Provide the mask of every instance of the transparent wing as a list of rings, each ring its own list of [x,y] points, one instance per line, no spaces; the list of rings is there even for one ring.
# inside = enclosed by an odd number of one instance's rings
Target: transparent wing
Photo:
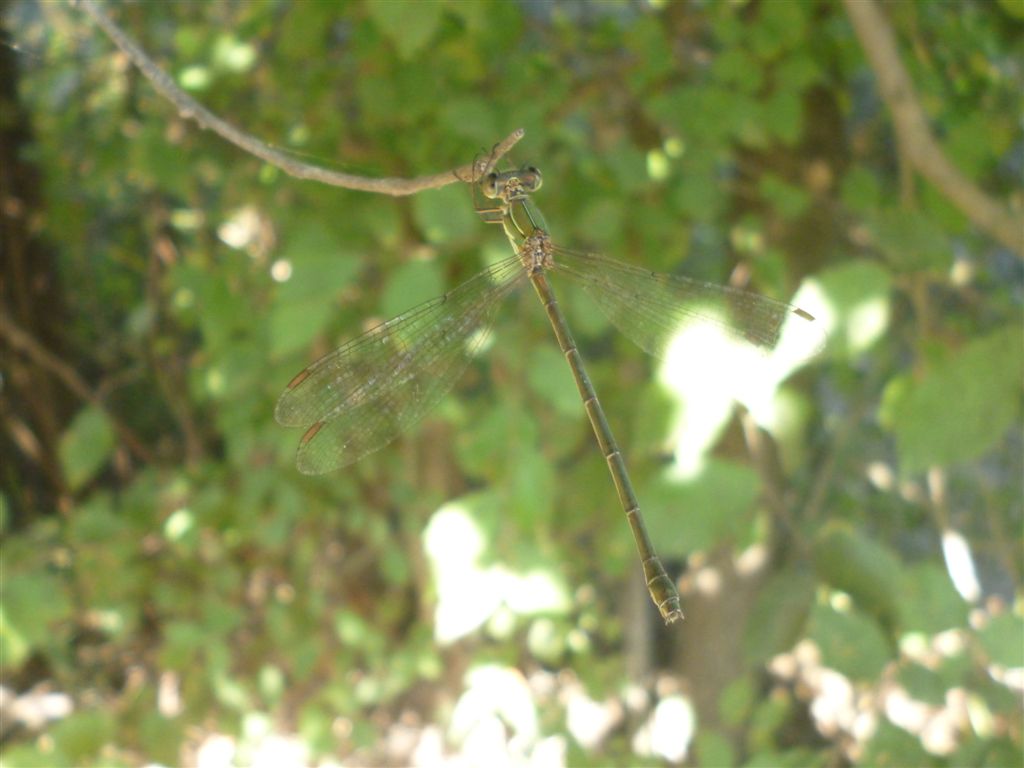
[[[600,255],[556,248],[554,270],[580,285],[621,332],[649,354],[663,359],[674,338],[693,326],[710,324],[732,339],[742,341],[766,352],[773,350],[780,341],[784,327],[795,335],[808,356],[815,354],[824,346],[825,338],[809,313],[795,306],[743,290],[638,268]]]
[[[274,416],[281,425],[308,428],[299,443],[296,464],[304,474],[321,474],[350,464],[383,447],[420,420],[451,389],[489,325],[498,304],[526,275],[516,256],[497,263],[446,294],[426,302],[362,334],[309,366],[292,380],[278,401]]]

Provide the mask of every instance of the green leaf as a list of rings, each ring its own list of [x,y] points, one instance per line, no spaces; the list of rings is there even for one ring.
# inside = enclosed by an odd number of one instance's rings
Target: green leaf
[[[849,594],[862,610],[875,616],[891,628],[899,617],[899,597],[902,580],[900,560],[887,549],[844,522],[833,521],[825,525],[816,536],[813,546],[813,562],[819,578],[831,587]]]
[[[694,749],[697,759],[696,764],[706,766],[730,766],[736,764],[736,757],[732,739],[728,738],[719,731],[706,727],[698,728],[694,743]]]
[[[1009,327],[973,342],[934,366],[918,381],[910,382],[903,378],[894,379],[885,391],[879,419],[895,436],[903,473],[910,474],[922,471],[932,466],[945,466],[980,458],[1002,441],[1008,429],[1019,422],[1021,383],[1024,378],[1024,338],[1019,327]]]
[[[0,755],[0,768],[65,768],[72,768],[73,764],[65,754],[53,748],[48,739],[44,740],[39,739],[30,744],[22,744],[14,743]]]
[[[725,199],[721,185],[714,183],[705,175],[698,172],[690,173],[686,163],[684,163],[679,177],[675,180],[669,193],[672,211],[681,218],[702,222],[712,221],[719,212]]]
[[[682,407],[662,383],[654,381],[646,383],[632,393],[635,409],[630,418],[632,428],[625,441],[620,441],[625,449],[628,456],[637,458],[659,454],[664,451],[665,444],[670,435],[677,411]]]
[[[775,80],[791,92],[798,93],[804,90],[810,85],[820,82],[823,77],[822,71],[809,51],[803,52],[798,50],[789,55],[779,62],[775,68]]]
[[[408,60],[413,58],[433,37],[440,21],[443,8],[440,2],[413,0],[369,0],[366,6],[368,13],[382,33],[391,40],[402,59]]]
[[[186,738],[185,732],[188,724],[183,717],[169,717],[155,710],[143,712],[138,728],[139,746],[151,764],[174,765],[180,758],[180,750]]]
[[[96,406],[90,405],[80,411],[60,439],[59,454],[65,478],[72,490],[78,490],[88,482],[105,464],[111,455],[115,444],[113,429],[105,413]]]
[[[148,121],[141,124],[139,132],[121,151],[129,154],[127,164],[142,181],[158,181],[162,188],[184,196],[188,188],[194,181],[194,174],[190,171],[189,164],[183,162],[180,150],[166,141],[166,129]],[[208,72],[204,67],[195,67],[187,76],[198,86],[204,86],[203,79]],[[183,212],[179,212],[176,222],[181,225]],[[184,216],[186,222],[189,216]]]
[[[915,663],[906,663],[899,671],[898,680],[912,698],[940,707],[944,706],[947,684],[938,673]]]
[[[115,737],[115,719],[111,713],[89,710],[83,710],[72,714],[55,725],[49,732],[59,750],[70,758],[73,764],[78,765],[93,764],[103,748]]]
[[[347,248],[320,221],[304,219],[291,225],[287,241],[281,253],[281,259],[291,262],[292,270],[290,276],[278,286],[275,299],[285,304],[298,302],[315,303],[329,303],[358,273],[362,265],[360,259],[349,252]]]
[[[334,720],[332,714],[321,708],[319,701],[312,699],[301,707],[298,718],[298,733],[303,742],[315,753],[329,753],[333,750],[335,743],[332,727]]]
[[[947,271],[953,259],[953,251],[943,224],[917,210],[907,210],[894,206],[885,209],[876,217],[874,223],[878,243],[894,270],[901,272],[924,271]]]
[[[803,634],[815,596],[815,580],[812,574],[805,570],[789,569],[773,574],[760,590],[746,626],[744,636],[744,658],[751,666],[763,663],[775,655],[792,647]]]
[[[727,87],[735,88],[747,94],[755,94],[761,87],[765,71],[761,63],[752,57],[749,52],[738,47],[725,49],[713,59],[711,74],[719,83]]]
[[[794,91],[784,90],[775,94],[763,104],[763,120],[770,128],[771,132],[784,146],[793,146],[799,140],[803,123],[803,108],[799,93]]]
[[[841,185],[841,198],[844,204],[854,211],[862,213],[873,211],[881,205],[881,188],[877,177],[870,169],[860,166],[855,166],[844,175]]]
[[[675,70],[675,58],[671,45],[671,36],[663,35],[663,26],[657,14],[643,14],[635,17],[622,28],[624,49],[628,51],[635,59],[644,61],[645,67],[627,68],[626,76],[634,93],[647,95],[652,89],[648,88]]]
[[[750,716],[751,711],[758,699],[758,692],[751,675],[741,675],[730,682],[723,688],[718,701],[718,710],[722,725],[732,728],[740,728]]]
[[[782,216],[788,219],[795,219],[802,215],[807,209],[811,201],[809,194],[801,188],[790,184],[774,174],[768,173],[761,176],[759,184],[761,196],[778,210]]]
[[[776,734],[782,725],[793,716],[793,700],[791,696],[770,696],[759,699],[750,719],[748,727],[748,737],[750,749],[756,754],[747,765],[776,766],[794,765],[790,761],[783,758],[782,754],[773,753],[777,747]],[[772,753],[774,757],[769,761],[764,759],[764,752]],[[807,756],[797,765],[808,765]],[[760,759],[756,756],[760,752]]]
[[[117,541],[129,526],[127,521],[115,511],[111,504],[111,499],[105,494],[98,494],[93,496],[76,510],[76,514],[69,522],[68,535],[81,544],[100,543],[108,545]]]
[[[905,766],[922,766],[934,764],[934,762],[922,747],[919,738],[893,725],[887,719],[881,719],[875,733],[866,746],[866,750],[860,757],[857,764],[881,768],[901,768]],[[964,763],[953,763],[959,765]]]
[[[325,30],[337,21],[337,9],[328,3],[297,3],[289,5],[286,12],[276,16],[273,27],[275,35],[275,48],[283,59],[281,67],[296,61],[305,61],[309,54],[311,41],[321,39]]]
[[[336,307],[336,299],[361,270],[361,261],[348,253],[327,228],[315,221],[296,224],[281,255],[282,259],[291,262],[292,270],[288,279],[277,287],[269,317],[270,352],[276,359],[306,347],[326,326]]]
[[[998,0],[998,3],[1001,9],[1010,17],[1024,22],[1024,4],[1020,3],[1019,0]]]
[[[501,129],[493,102],[479,96],[467,96],[446,101],[441,108],[440,117],[450,134],[467,139],[473,145],[488,146]]]
[[[826,605],[816,605],[812,613],[809,637],[815,641],[821,650],[823,664],[839,672],[854,681],[868,681],[877,679],[883,669],[892,659],[890,647],[876,622],[856,611],[838,612]]]
[[[645,519],[660,552],[666,555],[681,556],[696,550],[708,549],[724,539],[746,540],[745,528],[750,522],[750,512],[759,492],[758,476],[752,469],[744,465],[718,460],[709,460],[701,474],[693,480],[681,481],[664,475],[644,489],[642,501]]]
[[[398,315],[444,293],[445,287],[440,267],[436,261],[417,260],[402,264],[389,275],[381,301],[381,312],[388,318]]]
[[[1007,613],[1000,616],[994,617],[979,633],[979,640],[993,662],[1008,668],[1017,668],[1024,667],[1024,619],[1020,616]]]
[[[747,29],[754,52],[766,60],[778,56],[781,52],[791,48],[798,48],[804,44],[810,7],[804,3],[790,2],[770,2],[759,6],[758,23],[749,25]]]
[[[193,622],[179,621],[169,622],[164,632],[164,641],[160,651],[159,660],[161,666],[175,670],[183,671],[188,669],[195,661],[206,645],[208,638],[201,626]]]
[[[460,430],[455,445],[460,467],[471,475],[488,478],[498,482],[507,480],[508,463],[516,461],[521,454],[537,452],[538,430],[534,417],[514,402],[504,402],[489,408],[473,429]]]
[[[8,608],[4,602],[0,602],[0,670],[11,670],[16,669],[22,665],[32,652],[33,647],[27,632],[12,621],[8,614]]]
[[[554,470],[549,461],[532,446],[523,446],[523,450],[518,451],[513,461],[505,467],[508,496],[506,508],[511,519],[524,529],[533,529],[551,519],[555,482]]]
[[[198,296],[199,320],[205,346],[211,352],[218,355],[231,348],[236,339],[236,335],[245,330],[245,322],[249,315],[250,303],[246,296],[225,280],[219,280],[197,270],[196,275],[199,292]]]
[[[416,195],[412,201],[414,218],[418,226],[428,241],[435,244],[442,244],[475,234],[479,227],[479,219],[474,210],[472,195],[464,184],[451,184],[440,189],[428,190]]]
[[[269,319],[270,353],[272,357],[279,358],[306,347],[325,327],[334,310],[333,305],[326,303],[305,302],[281,303],[274,306]]]
[[[962,116],[955,124],[951,126],[943,140],[944,150],[959,170],[969,178],[982,178],[989,174],[1007,150],[1007,144],[1013,142],[1016,132],[1013,120],[1001,120],[991,113],[969,113]]]
[[[821,753],[817,753],[808,748],[797,748],[781,751],[768,749],[754,753],[747,762],[743,763],[744,768],[814,768],[826,764],[825,758]]]
[[[571,372],[561,353],[552,343],[534,346],[530,351],[527,375],[529,386],[533,392],[551,404],[558,412],[567,416],[579,417],[583,412],[583,406]]]
[[[579,216],[578,225],[590,240],[606,245],[621,237],[623,222],[623,213],[621,201],[599,198],[589,202]],[[642,164],[637,164],[636,168],[643,168]]]
[[[954,588],[946,570],[935,563],[921,562],[907,568],[900,587],[901,601],[901,629],[905,631],[916,631],[931,635],[951,628],[965,626],[969,606]]]
[[[1004,768],[1008,766],[1019,766],[1021,757],[1021,741],[1014,731],[1003,731],[1004,735],[998,737],[991,734],[966,736],[956,751],[946,757],[949,766],[979,766],[979,768]],[[1003,711],[1015,711],[1019,715],[1020,707],[1015,702],[1004,707]]]

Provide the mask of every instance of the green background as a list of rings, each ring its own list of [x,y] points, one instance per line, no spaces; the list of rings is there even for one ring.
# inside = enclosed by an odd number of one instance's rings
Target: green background
[[[536,197],[559,244],[596,250],[631,264],[813,303],[828,344],[770,393],[780,418],[761,431],[735,409],[709,435],[688,475],[673,462],[673,423],[707,412],[700,401],[680,401],[655,362],[618,335],[586,300],[556,285],[625,456],[657,546],[682,594],[686,621],[664,629],[643,590],[632,541],[570,378],[534,296],[522,290],[499,311],[489,348],[419,426],[356,465],[325,477],[301,477],[292,461],[299,434],[274,424],[273,401],[296,372],[349,337],[459,283],[509,251],[501,232],[478,221],[466,184],[397,199],[293,180],[175,113],[82,12],[58,3],[2,5],[9,87],[3,106],[8,173],[3,277],[0,644],[4,718],[0,765],[195,765],[199,755],[244,765],[273,753],[273,764],[432,764],[457,754],[476,764],[601,765],[1007,765],[1021,762],[1022,574],[1022,264],[903,164],[889,116],[842,5],[829,2],[590,3],[586,2],[145,3],[112,6],[109,13],[184,89],[230,123],[312,162],[367,176],[417,176],[462,165],[520,126],[527,131],[510,162],[541,167],[546,183]],[[1013,1],[887,4],[884,9],[918,96],[947,158],[999,203],[1021,207],[1024,10]],[[695,382],[713,366],[695,358],[683,370]],[[26,721],[29,704],[51,714]]]

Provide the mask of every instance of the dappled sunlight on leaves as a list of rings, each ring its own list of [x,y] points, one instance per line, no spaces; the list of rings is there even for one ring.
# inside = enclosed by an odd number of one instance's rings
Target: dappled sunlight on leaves
[[[435,637],[442,645],[451,643],[483,626],[504,607],[520,617],[548,613],[564,613],[570,608],[566,587],[546,571],[535,570],[517,574],[502,565],[484,565],[487,542],[472,513],[474,504],[492,503],[478,498],[446,504],[433,515],[424,532],[424,546],[430,560],[437,597],[435,617]]]
[[[678,399],[677,415],[668,440],[674,447],[677,470],[683,476],[693,476],[701,472],[705,455],[713,445],[732,416],[734,404],[738,402],[747,407],[756,422],[765,426],[779,423],[776,394],[783,381],[823,349],[825,330],[794,315],[784,323],[777,344],[770,350],[759,349],[737,338],[727,330],[729,320],[707,321],[715,319],[709,310],[679,328],[668,347],[658,377],[665,389]]]
[[[1,164],[11,166],[0,291],[0,532],[0,739],[3,765],[503,766],[628,765],[1013,765],[1020,762],[1024,665],[1021,532],[1022,278],[1020,252],[915,161],[922,146],[905,143],[849,10],[877,4],[910,78],[905,95],[925,105],[939,155],[970,179],[961,190],[1002,212],[1020,212],[1020,2],[425,2],[100,4],[18,1],[1,6],[0,80],[8,87]],[[375,179],[442,173],[481,157],[518,126],[526,134],[496,170],[537,165],[546,182],[531,198],[559,247],[550,278],[627,465],[648,530],[681,597],[687,620],[664,628],[638,580],[636,550],[572,377],[506,237],[477,214],[483,201],[461,181],[407,198],[365,193],[297,178],[196,125],[193,111],[168,103],[85,11],[99,6],[206,108],[294,159]],[[426,298],[446,304],[468,276],[497,263],[488,286],[525,287],[485,327],[445,326],[462,377],[435,399],[436,410],[365,460],[313,479],[295,470],[295,439],[274,423],[274,397],[311,361]],[[404,380],[385,364],[361,384]]]
[[[686,759],[697,727],[696,713],[692,705],[685,697],[678,695],[671,695],[660,700],[646,722],[638,731],[633,740],[634,751],[642,755],[651,755],[675,763],[681,763]]]

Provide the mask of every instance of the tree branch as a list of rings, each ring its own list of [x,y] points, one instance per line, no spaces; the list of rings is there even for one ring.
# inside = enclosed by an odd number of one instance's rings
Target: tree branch
[[[918,100],[909,76],[899,57],[894,34],[886,18],[873,0],[843,0],[846,11],[878,82],[880,92],[891,114],[900,143],[915,170],[937,187],[971,222],[1019,256],[1024,259],[1024,230],[1019,213],[1016,217],[967,178],[946,158],[930,130],[926,116]]]
[[[182,117],[195,120],[201,127],[211,130],[230,142],[292,176],[350,189],[399,196],[406,196],[428,189],[440,188],[452,183],[477,179],[489,172],[495,165],[525,134],[525,130],[521,128],[514,131],[496,145],[491,153],[477,161],[451,170],[415,178],[372,178],[347,174],[300,162],[258,140],[215,115],[178,87],[171,78],[152,61],[104,12],[94,0],[78,0],[78,5],[112,40],[150,81],[158,92],[173,103]]]

